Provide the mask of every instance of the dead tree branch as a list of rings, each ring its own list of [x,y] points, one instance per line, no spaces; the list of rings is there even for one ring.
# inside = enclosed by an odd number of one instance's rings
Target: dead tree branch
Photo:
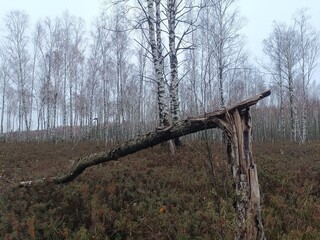
[[[166,128],[156,130],[137,137],[122,144],[113,149],[92,154],[78,160],[76,164],[66,173],[60,176],[43,178],[42,179],[20,182],[18,185],[22,187],[26,186],[43,185],[51,183],[56,184],[60,184],[67,183],[73,180],[82,173],[89,167],[114,160],[117,160],[122,157],[159,144],[185,135],[212,128],[219,128],[226,130],[227,125],[223,121],[227,115],[237,109],[239,112],[255,104],[260,100],[270,95],[271,91],[269,90],[246,100],[223,109],[208,113],[204,115],[185,119],[177,122]]]

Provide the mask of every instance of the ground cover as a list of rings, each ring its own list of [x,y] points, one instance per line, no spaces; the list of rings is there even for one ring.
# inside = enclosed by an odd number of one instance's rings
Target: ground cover
[[[109,147],[92,142],[65,143],[4,143],[0,144],[0,218],[0,239],[216,239],[233,239],[235,217],[233,202],[235,197],[224,145],[214,142],[209,142],[211,158],[205,143],[185,141],[183,146],[173,157],[160,146],[144,150],[116,161],[91,168],[73,182],[65,185],[30,188],[12,188],[10,181],[15,182],[59,174],[69,168],[78,158]],[[262,197],[263,220],[267,239],[320,239],[320,142],[313,142],[303,145],[288,143],[254,143],[254,156],[258,166]],[[209,170],[212,164],[213,171]]]

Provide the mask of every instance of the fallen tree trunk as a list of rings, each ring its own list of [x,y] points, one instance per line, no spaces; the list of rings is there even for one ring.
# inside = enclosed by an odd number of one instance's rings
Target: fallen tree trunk
[[[51,183],[56,184],[60,184],[67,183],[73,180],[89,167],[110,161],[117,160],[122,157],[159,144],[182,136],[200,131],[206,129],[217,128],[231,132],[230,125],[225,123],[226,114],[228,115],[236,109],[240,112],[245,109],[255,104],[260,100],[272,94],[269,90],[239,103],[230,106],[226,108],[211,112],[200,116],[188,118],[177,122],[168,127],[161,129],[157,129],[144,135],[138,136],[134,139],[128,141],[111,150],[92,154],[88,156],[78,159],[77,163],[66,173],[60,176],[43,178],[37,180],[25,181],[18,183],[21,187],[26,186],[43,185]]]

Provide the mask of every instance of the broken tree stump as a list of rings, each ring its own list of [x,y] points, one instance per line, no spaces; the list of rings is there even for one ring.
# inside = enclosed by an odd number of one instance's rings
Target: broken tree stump
[[[226,114],[225,124],[228,126],[224,129],[228,139],[227,152],[234,182],[236,194],[237,198],[235,202],[235,207],[237,218],[237,232],[236,239],[247,240],[259,239],[263,240],[265,238],[261,215],[260,194],[260,189],[258,179],[257,167],[252,156],[252,141],[251,120],[250,111],[249,107],[240,111],[236,109]]]

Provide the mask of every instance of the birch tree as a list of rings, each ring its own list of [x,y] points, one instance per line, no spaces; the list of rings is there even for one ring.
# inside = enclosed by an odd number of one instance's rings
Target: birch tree
[[[21,11],[12,11],[7,14],[5,21],[5,25],[7,33],[6,37],[5,48],[6,59],[10,65],[12,69],[11,74],[11,80],[15,83],[18,96],[19,96],[18,107],[18,131],[25,130],[29,132],[31,125],[31,121],[28,115],[32,114],[32,110],[30,106],[30,102],[32,97],[30,91],[30,84],[29,82],[30,78],[29,74],[30,60],[30,56],[28,51],[29,37],[28,39],[29,18],[27,14]]]
[[[106,99],[107,93],[106,89],[105,72],[108,68],[104,64],[106,56],[105,53],[105,49],[108,45],[107,42],[107,38],[105,32],[105,18],[103,14],[95,19],[93,29],[91,33],[92,42],[89,47],[89,54],[86,63],[87,79],[85,82],[84,96],[85,95],[84,101],[86,112],[86,119],[85,123],[89,125],[92,130],[93,126],[93,120],[96,116],[94,110],[95,98],[98,94],[99,87],[101,88],[99,81],[101,80],[103,84],[102,91],[103,107],[103,111],[102,115],[97,118],[104,122],[107,118],[106,114],[107,110],[107,103]],[[108,73],[111,75],[111,72]]]
[[[302,121],[301,142],[305,143],[307,139],[307,112],[308,92],[308,88],[317,63],[317,61],[319,54],[319,36],[315,29],[313,29],[309,22],[308,16],[307,16],[305,11],[301,10],[297,14],[295,18],[295,23],[298,34],[298,38],[299,58],[299,63],[301,79],[302,91]]]
[[[244,21],[236,7],[237,0],[216,0],[218,1],[209,0],[207,1],[208,13],[207,11],[208,22],[207,27],[209,27],[208,32],[209,35],[212,39],[211,53],[214,60],[216,78],[218,87],[219,97],[219,107],[224,107],[226,103],[226,89],[224,85],[227,79],[228,73],[232,82],[235,71],[239,68],[244,57],[244,44],[241,36],[240,31],[244,25]]]
[[[63,75],[63,32],[60,18],[53,20],[47,17],[47,18],[39,20],[36,26],[34,41],[34,49],[37,50],[37,59],[35,59],[37,64],[38,101],[38,129],[46,129],[46,139],[51,135],[56,136],[55,129],[59,124],[60,114],[58,113],[64,113],[63,109],[59,104],[64,102],[63,93],[61,88]]]
[[[268,39],[264,41],[265,48],[265,52],[274,60],[275,56],[278,58],[275,66],[277,70],[276,71],[281,82],[283,77],[285,82],[283,86],[284,86],[289,98],[290,124],[290,135],[292,141],[297,141],[297,124],[298,126],[297,118],[296,95],[295,87],[296,83],[297,73],[297,68],[299,61],[299,51],[297,33],[292,27],[288,27],[284,24],[278,24],[276,23],[274,27],[273,32]],[[282,81],[280,86],[282,88]]]
[[[142,46],[138,47],[137,53],[138,59],[138,67],[139,91],[139,96],[137,108],[138,118],[137,116],[138,126],[138,133],[140,134],[145,127],[145,116],[146,118],[145,109],[146,108],[144,105],[146,88],[145,90],[145,83],[147,71],[147,55],[148,51],[143,46],[147,46],[147,41],[144,35],[144,34],[143,30],[140,30],[140,41],[139,41]]]
[[[272,76],[275,83],[277,87],[277,92],[279,97],[280,119],[280,124],[279,129],[281,133],[282,140],[285,140],[286,135],[285,130],[285,122],[284,99],[285,95],[284,86],[284,75],[283,71],[282,52],[281,54],[283,44],[282,37],[281,28],[275,26],[273,33],[268,38],[263,41],[264,47],[263,49],[265,54],[270,57],[271,63],[271,67],[265,66],[264,67]]]
[[[59,48],[61,60],[62,82],[62,123],[64,131],[64,138],[68,137],[67,134],[67,124],[70,127],[68,133],[72,137],[73,133],[72,129],[74,124],[74,112],[73,105],[74,101],[73,97],[77,87],[77,76],[79,69],[79,65],[81,65],[84,60],[83,55],[85,47],[84,30],[84,23],[83,19],[73,16],[67,11],[63,13],[63,17],[59,20],[60,31],[59,38]]]
[[[7,104],[6,98],[8,85],[9,85],[9,76],[8,67],[5,61],[3,60],[5,59],[3,55],[1,53],[1,58],[0,73],[0,77],[1,95],[1,100],[0,98],[1,104],[1,112],[0,133],[3,134],[4,132],[4,118],[6,113],[6,109],[8,109]],[[6,129],[7,131],[10,129]]]
[[[287,82],[287,87],[289,96],[290,112],[290,117],[291,141],[297,141],[297,123],[298,125],[297,118],[297,112],[295,92],[295,79],[297,72],[297,66],[299,59],[298,50],[299,52],[298,46],[298,42],[296,36],[296,32],[290,27],[284,30],[282,56],[282,60],[284,64],[284,71],[285,78]]]
[[[176,20],[177,16],[177,0],[167,0],[167,8],[168,30],[169,53],[170,61],[170,98],[170,107],[172,122],[174,123],[178,121],[180,116],[179,101],[179,94],[178,89],[179,91],[178,64],[177,52],[176,41],[176,30],[177,24]],[[175,139],[175,143],[178,147],[180,144],[179,138]]]
[[[86,41],[84,37],[84,32],[85,34],[84,27],[85,27],[83,19],[79,17],[75,18],[74,16],[73,20],[72,35],[71,44],[70,55],[69,83],[69,125],[72,131],[71,135],[73,138],[74,132],[73,127],[76,125],[74,115],[75,117],[74,102],[74,97],[78,91],[81,73],[80,69],[84,67],[84,56]]]
[[[38,44],[37,44],[40,38],[40,32],[35,29],[34,32],[32,39],[31,37],[32,50],[33,50],[31,55],[30,53],[30,63],[28,69],[29,73],[30,71],[29,78],[30,78],[29,83],[30,83],[29,90],[30,94],[29,107],[31,109],[31,113],[29,115],[29,119],[30,129],[32,126],[32,119],[34,114],[33,109],[34,111],[35,90],[36,80],[36,71],[37,63],[39,52]]]
[[[39,36],[35,40],[35,45],[39,50],[40,59],[39,60],[39,70],[40,82],[39,91],[40,95],[39,95],[41,106],[42,111],[43,109],[43,116],[47,115],[46,116],[46,137],[49,138],[50,133],[49,131],[51,127],[51,119],[52,113],[51,115],[52,97],[52,87],[53,75],[52,77],[53,61],[54,42],[53,27],[50,18],[46,18],[43,23],[39,22],[36,27],[36,36]]]
[[[123,137],[128,129],[124,128],[125,118],[125,108],[124,104],[126,96],[125,95],[125,89],[128,82],[129,73],[128,72],[130,63],[128,58],[129,50],[129,39],[127,31],[125,31],[125,26],[127,23],[124,17],[125,15],[125,10],[123,5],[116,5],[115,12],[111,20],[113,26],[111,36],[111,40],[113,43],[111,46],[112,52],[114,57],[113,61],[115,65],[116,80],[115,84],[116,88],[116,117],[117,131],[115,136],[117,141],[120,141],[121,137]]]
[[[212,110],[210,105],[211,105],[214,94],[214,65],[213,48],[214,44],[210,34],[211,31],[210,26],[211,26],[210,9],[209,7],[205,7],[200,16],[200,27],[196,35],[193,35],[193,39],[197,39],[196,43],[195,40],[191,41],[199,47],[194,50],[199,52],[199,56],[198,58],[200,62],[199,71],[200,87],[201,91],[200,96],[201,107],[203,111],[208,112],[206,111]],[[193,85],[195,86],[196,84],[194,81]]]
[[[103,97],[102,95],[103,109],[101,119],[104,126],[102,130],[102,137],[107,141],[108,136],[108,132],[106,127],[109,122],[109,118],[111,107],[111,100],[110,102],[111,94],[110,90],[111,86],[111,80],[114,76],[112,68],[112,61],[110,56],[111,54],[111,48],[110,31],[108,31],[108,20],[105,14],[101,14],[97,19],[95,24],[95,28],[93,32],[92,31],[92,36],[94,40],[92,47],[92,51],[94,55],[93,59],[96,63],[98,69],[98,73],[102,82],[102,89]]]
[[[178,1],[174,0],[167,0],[166,5],[161,0],[148,0],[146,9],[140,1],[138,1],[140,6],[146,17],[148,25],[148,41],[156,78],[159,115],[160,122],[159,127],[169,126],[171,122],[175,122],[179,120],[180,116],[179,85],[180,80],[178,72],[179,63],[178,60],[178,52],[186,49],[189,47],[185,40],[186,36],[194,31],[193,24],[196,21],[187,21],[186,18],[191,8],[186,7],[183,0]],[[166,84],[169,86],[169,105],[167,102]],[[166,56],[169,56],[169,69],[166,65]],[[179,139],[175,139],[176,145],[180,144]],[[163,36],[167,36],[168,40],[164,40]],[[165,77],[169,74],[169,80]],[[164,24],[166,20],[168,24]],[[177,29],[179,29],[179,33],[178,35]],[[166,43],[168,44],[166,48]]]
[[[157,88],[158,105],[159,115],[159,127],[163,128],[170,125],[169,114],[169,109],[167,103],[166,88],[164,76],[164,62],[162,41],[161,18],[160,4],[160,0],[147,0],[147,10],[146,14],[148,25],[148,32],[149,42],[151,50],[152,56],[152,61],[154,66],[154,70],[156,78]]]

